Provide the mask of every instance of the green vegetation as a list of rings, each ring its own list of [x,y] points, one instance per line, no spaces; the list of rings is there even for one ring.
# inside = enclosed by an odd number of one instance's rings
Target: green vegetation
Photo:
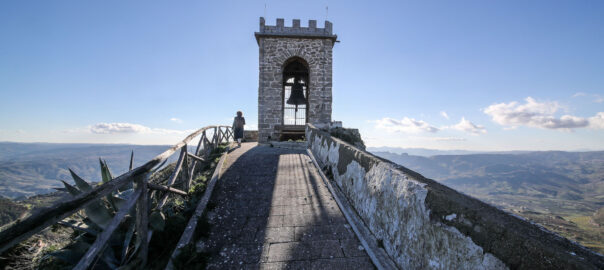
[[[514,212],[533,222],[540,224],[549,230],[574,241],[581,243],[582,245],[600,253],[604,253],[604,228],[593,222],[592,217],[588,216],[575,215],[562,217],[562,216],[529,211]]]
[[[0,197],[0,226],[8,223],[18,218],[30,209],[28,206],[16,203],[6,198]]]

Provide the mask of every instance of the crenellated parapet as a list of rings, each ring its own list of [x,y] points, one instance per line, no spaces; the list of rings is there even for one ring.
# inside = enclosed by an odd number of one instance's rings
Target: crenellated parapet
[[[276,25],[267,25],[264,18],[260,16],[260,23],[259,32],[254,33],[258,42],[260,37],[287,37],[316,38],[331,39],[335,43],[338,36],[333,34],[333,26],[331,22],[325,20],[325,24],[324,28],[317,28],[317,20],[308,20],[308,27],[302,27],[299,19],[292,19],[292,27],[286,26],[283,18],[276,19]]]

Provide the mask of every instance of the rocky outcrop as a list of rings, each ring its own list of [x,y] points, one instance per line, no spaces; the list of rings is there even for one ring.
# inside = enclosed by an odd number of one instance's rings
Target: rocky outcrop
[[[357,148],[309,124],[305,130],[309,148],[326,169],[357,213],[396,264],[403,269],[594,269],[604,269],[604,257],[529,222],[508,214],[492,206],[442,185],[415,172]]]
[[[344,141],[362,150],[366,149],[364,142],[361,137],[360,133],[358,129],[345,128],[339,127],[334,127],[329,129],[329,132],[332,137],[335,137]]]

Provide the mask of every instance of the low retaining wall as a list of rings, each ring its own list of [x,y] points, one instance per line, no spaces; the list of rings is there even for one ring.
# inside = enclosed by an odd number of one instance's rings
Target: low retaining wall
[[[404,167],[373,155],[348,144],[309,124],[306,128],[306,136],[309,147],[322,166],[328,171],[357,213],[387,253],[401,269],[596,269],[604,269],[604,257],[540,227],[438,183]]]
[[[244,136],[243,140],[246,142],[258,142],[258,130],[244,130]]]

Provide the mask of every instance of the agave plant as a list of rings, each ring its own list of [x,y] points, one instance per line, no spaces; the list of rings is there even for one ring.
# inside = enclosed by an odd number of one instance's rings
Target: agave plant
[[[107,227],[115,215],[126,203],[128,199],[134,192],[132,182],[103,198],[99,199],[85,207],[78,215],[80,220],[72,219],[60,224],[74,228],[76,232],[74,242],[61,250],[48,254],[72,265],[76,265],[101,232]],[[113,234],[102,254],[99,255],[99,259],[92,269],[127,269],[136,265],[135,255],[138,250],[140,241],[134,241],[136,233],[135,209],[133,208]],[[64,189],[73,196],[92,190],[93,186],[69,169],[71,175],[75,183],[75,186],[63,181]],[[165,216],[158,210],[154,210],[149,217],[150,229],[156,231],[163,231],[165,224]],[[113,178],[106,162],[99,158],[101,170],[102,183],[110,182]],[[132,169],[132,157],[129,168]]]

